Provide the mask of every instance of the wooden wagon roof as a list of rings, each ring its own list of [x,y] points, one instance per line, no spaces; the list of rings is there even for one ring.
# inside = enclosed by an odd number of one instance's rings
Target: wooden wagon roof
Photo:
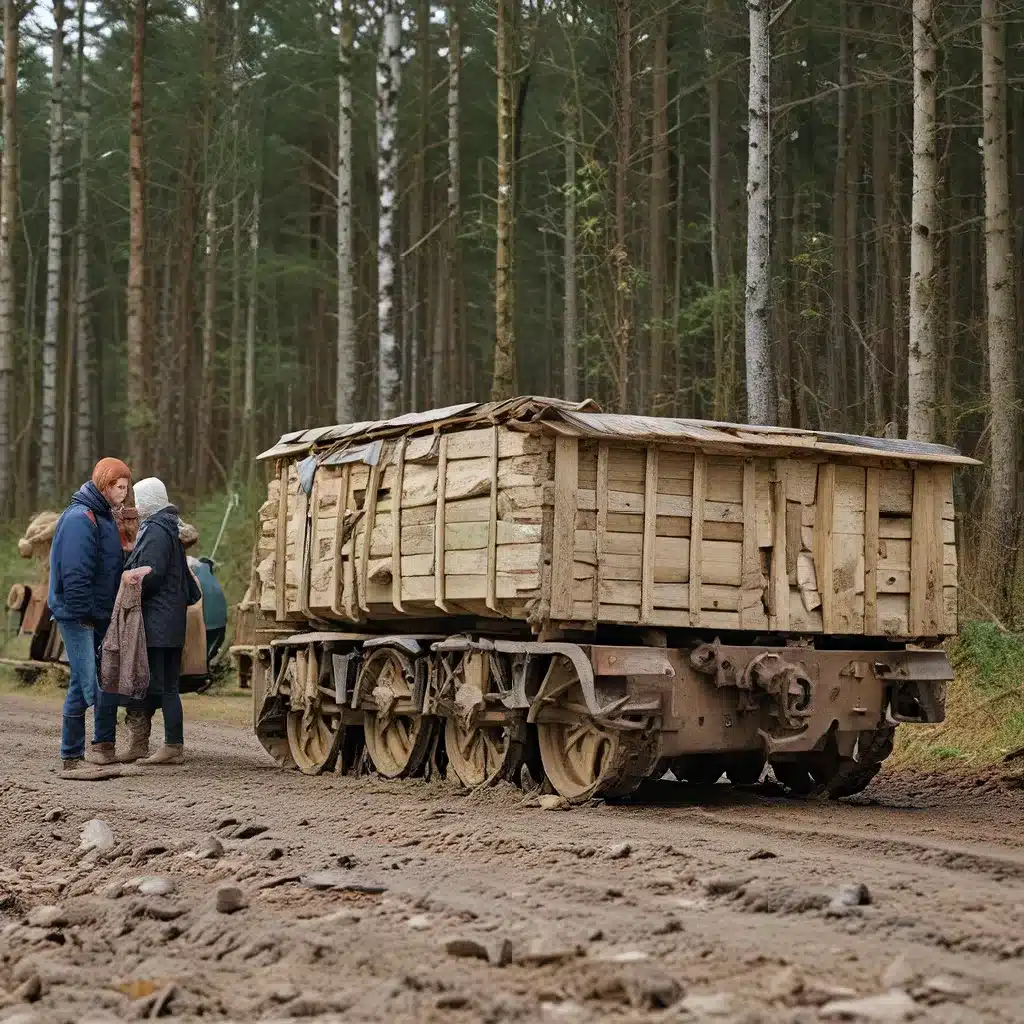
[[[503,424],[516,429],[589,439],[604,439],[622,442],[669,444],[710,454],[814,457],[840,456],[898,461],[913,461],[957,465],[980,465],[979,461],[961,454],[957,449],[939,444],[829,432],[674,418],[603,413],[593,400],[572,403],[557,399],[527,396],[493,403],[468,403],[381,420],[311,429],[284,434],[277,444],[257,457],[262,460],[290,456],[349,442],[361,442],[389,436],[412,435],[451,429]]]

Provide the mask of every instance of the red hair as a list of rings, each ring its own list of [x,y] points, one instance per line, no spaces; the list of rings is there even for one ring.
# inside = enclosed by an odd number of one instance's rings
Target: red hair
[[[128,466],[122,461],[115,458],[108,457],[100,460],[94,468],[92,475],[92,482],[101,492],[110,487],[120,479],[126,479],[131,482],[131,472]]]

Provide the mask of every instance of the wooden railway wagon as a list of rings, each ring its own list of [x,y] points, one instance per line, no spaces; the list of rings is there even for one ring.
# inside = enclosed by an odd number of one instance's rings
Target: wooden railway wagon
[[[856,792],[868,783],[891,748],[897,723],[941,721],[950,668],[940,644],[958,625],[953,471],[973,461],[944,446],[805,431],[601,413],[595,404],[521,397],[504,403],[468,404],[393,419],[291,433],[260,457],[273,467],[254,557],[253,599],[263,617],[293,632],[253,651],[254,724],[262,743],[279,761],[312,773],[370,765],[388,778],[411,775],[443,758],[467,786],[518,775],[524,762],[569,800],[629,793],[644,777],[668,767],[689,781],[755,782],[769,760],[777,778],[794,791]]]

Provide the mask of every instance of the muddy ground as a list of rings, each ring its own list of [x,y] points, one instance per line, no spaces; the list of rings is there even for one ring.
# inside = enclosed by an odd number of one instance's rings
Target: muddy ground
[[[952,781],[905,772],[884,774],[860,799],[838,803],[790,801],[768,784],[755,791],[655,782],[631,804],[551,812],[528,806],[512,787],[465,794],[442,782],[386,783],[373,778],[306,777],[277,770],[243,727],[187,721],[188,764],[100,782],[66,781],[57,776],[55,703],[7,695],[0,707],[0,1021],[32,1022],[144,1019],[375,1021],[679,1021],[794,1022],[827,1020],[1024,1021],[1024,795],[991,775]],[[113,848],[82,852],[83,825],[99,818],[113,830]]]

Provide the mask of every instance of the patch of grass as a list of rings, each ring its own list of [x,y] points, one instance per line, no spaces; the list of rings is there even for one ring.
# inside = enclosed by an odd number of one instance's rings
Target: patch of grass
[[[946,721],[936,727],[904,726],[897,730],[896,747],[891,760],[894,765],[944,767],[954,770],[987,765],[998,761],[1010,751],[1024,745],[1024,635],[1002,632],[991,622],[969,622],[963,624],[959,636],[948,642],[947,651],[956,674],[947,692]]]

